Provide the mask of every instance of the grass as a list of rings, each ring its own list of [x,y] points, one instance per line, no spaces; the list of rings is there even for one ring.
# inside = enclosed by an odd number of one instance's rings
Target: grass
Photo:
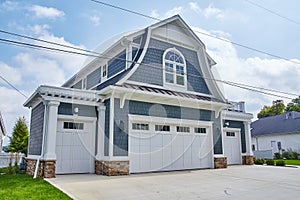
[[[11,174],[13,175],[5,174],[1,174],[7,172],[7,169],[3,168],[5,169],[0,169],[0,199],[7,200],[20,200],[33,199],[31,200],[38,199],[49,199],[53,200],[58,199],[60,200],[71,199],[71,198],[47,182],[40,178],[35,179],[31,176],[24,174]]]
[[[288,165],[296,165],[300,166],[300,160],[284,160],[287,166]],[[275,162],[277,161],[276,159]]]

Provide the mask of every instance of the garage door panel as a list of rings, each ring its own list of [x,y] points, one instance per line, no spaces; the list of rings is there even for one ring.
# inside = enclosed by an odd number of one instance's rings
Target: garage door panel
[[[170,147],[172,143],[173,138],[171,134],[162,134],[163,142],[162,140],[163,144],[161,144],[165,147]]]
[[[94,168],[93,155],[94,147],[93,143],[95,140],[94,135],[95,135],[93,123],[89,122],[84,122],[85,132],[82,131],[84,130],[68,129],[64,130],[62,125],[64,120],[58,120],[58,126],[56,150],[57,159],[56,164],[56,174],[81,173],[93,173]],[[70,121],[69,119],[65,121]]]
[[[156,134],[152,136],[151,141],[151,146],[160,147],[164,146],[163,145],[163,136],[160,134]]]
[[[158,151],[152,152],[151,155],[151,170],[155,171],[159,171],[162,170],[163,161],[162,158],[163,154],[162,156],[162,151],[160,150]]]
[[[230,132],[228,136],[226,130],[224,133],[224,153],[227,158],[227,163],[228,165],[235,164],[241,164],[241,156],[240,137],[240,132]]]

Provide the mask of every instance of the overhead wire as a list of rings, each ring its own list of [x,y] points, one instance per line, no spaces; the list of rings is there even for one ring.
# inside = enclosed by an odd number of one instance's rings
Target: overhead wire
[[[248,0],[243,0],[246,2],[250,4],[260,8],[274,15],[284,19],[297,25],[300,25],[300,23],[299,22],[295,20],[285,16],[277,12],[263,6],[255,2]]]
[[[261,87],[253,86],[229,81],[221,80],[213,78],[206,77],[202,75],[193,74],[189,73],[190,74],[184,73],[186,75],[195,77],[199,77],[207,80],[211,80],[224,83],[225,84],[235,87],[252,91],[268,95],[289,99],[294,99],[292,98],[287,96],[279,95],[277,94],[283,94],[291,96],[300,96],[297,94],[291,93],[279,91],[280,90],[269,89]],[[74,51],[65,50],[51,47],[47,47],[40,45],[31,44],[23,42],[6,39],[0,38],[0,41],[10,44],[21,46],[25,46],[27,47],[41,49],[53,51],[57,51],[70,54],[74,54],[84,56],[91,56],[96,58],[115,59],[121,60],[126,62],[133,63],[134,61],[124,59],[124,58],[98,56],[91,54],[86,53],[82,53]],[[145,65],[149,67],[160,69],[160,67],[149,64],[135,62],[135,64],[140,64]]]
[[[272,53],[270,53],[266,51],[261,50],[242,44],[219,37],[206,33],[197,30],[193,30],[193,31],[206,36],[217,39],[224,42],[233,44],[236,46],[238,46],[246,49],[260,53],[276,58],[280,59],[296,64],[300,64],[300,62],[299,62],[292,60],[289,59],[282,56],[276,55]],[[112,4],[106,3],[102,1],[98,0],[90,0],[90,1],[103,5],[117,9],[130,13],[137,15],[154,20],[160,22],[164,20],[161,20],[161,19],[147,15],[142,13],[118,6]],[[179,28],[187,29],[186,27],[182,27],[182,26]]]

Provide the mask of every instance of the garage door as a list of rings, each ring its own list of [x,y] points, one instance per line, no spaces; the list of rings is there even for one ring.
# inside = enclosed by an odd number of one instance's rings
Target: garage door
[[[129,125],[130,129],[129,139],[130,147],[129,151],[130,161],[130,173],[157,171],[165,171],[189,169],[212,168],[213,164],[212,141],[210,124],[203,122],[202,126],[200,121],[182,120],[176,120],[152,118],[147,121],[147,118],[142,121],[138,120],[131,120]]]
[[[93,123],[94,122],[82,121],[67,120],[59,119],[57,125],[56,154],[57,158],[56,165],[56,173],[59,174],[82,173],[94,173],[94,161],[95,133]]]
[[[227,164],[230,165],[237,164],[241,164],[241,155],[240,138],[240,134],[239,130],[225,130],[224,133],[224,154],[227,158]]]

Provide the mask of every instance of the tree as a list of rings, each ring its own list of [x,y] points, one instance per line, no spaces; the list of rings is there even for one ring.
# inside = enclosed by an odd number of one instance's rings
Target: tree
[[[293,102],[291,102],[287,105],[286,110],[287,112],[291,111],[295,111],[300,112],[300,97],[298,98],[296,98],[291,101]]]
[[[29,134],[28,129],[26,123],[25,117],[19,118],[18,118],[13,130],[12,136],[10,144],[8,148],[9,151],[14,152],[20,152],[26,154],[27,154],[28,142],[28,136]]]
[[[286,108],[282,100],[275,100],[277,101],[273,101],[273,105],[271,106],[264,106],[263,108],[257,115],[258,118],[262,118],[266,117],[273,116],[277,115],[282,114],[285,112],[285,108]]]

